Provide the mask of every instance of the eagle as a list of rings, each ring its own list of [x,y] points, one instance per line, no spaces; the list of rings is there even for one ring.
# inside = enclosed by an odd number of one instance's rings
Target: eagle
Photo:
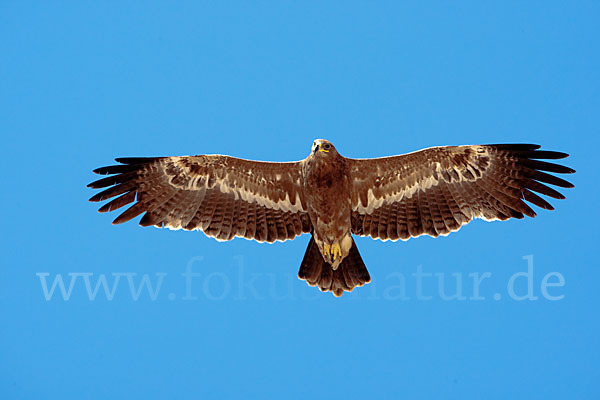
[[[311,285],[333,293],[336,297],[370,282],[371,278],[354,241],[353,235],[396,241],[424,235],[435,237],[448,235],[475,218],[491,221],[537,216],[528,203],[552,211],[553,206],[537,194],[561,200],[566,197],[548,185],[572,189],[571,183],[552,174],[572,174],[574,169],[545,160],[565,159],[569,154],[543,150],[536,144],[500,144],[433,147],[402,155],[368,159],[356,159],[343,157],[329,140],[316,139],[307,159],[294,162],[268,162],[248,160],[222,155],[207,155],[114,159],[119,164],[95,169],[94,173],[108,176],[90,183],[88,187],[102,190],[89,199],[93,202],[113,199],[100,208],[99,212],[113,211],[132,203],[112,224],[121,224],[142,214],[139,225],[201,231],[222,242],[238,237],[263,242],[287,241],[306,233],[311,236],[297,276]]]

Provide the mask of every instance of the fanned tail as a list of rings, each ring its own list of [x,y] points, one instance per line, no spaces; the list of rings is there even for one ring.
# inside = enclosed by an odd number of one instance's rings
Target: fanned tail
[[[336,270],[332,269],[330,264],[324,260],[313,237],[311,237],[299,270],[298,275],[299,279],[306,280],[310,286],[318,286],[321,291],[331,291],[336,297],[340,297],[345,291],[351,292],[354,288],[370,282],[371,278],[354,241],[348,255],[341,263]]]

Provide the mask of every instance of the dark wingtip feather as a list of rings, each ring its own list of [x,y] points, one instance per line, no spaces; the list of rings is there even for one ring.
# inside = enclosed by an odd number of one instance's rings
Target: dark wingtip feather
[[[88,187],[96,189],[110,186],[122,183],[134,177],[136,172],[121,173],[123,174],[112,175],[108,177],[100,179],[89,184],[86,186]]]
[[[146,164],[162,158],[164,157],[122,157],[120,158],[115,158],[115,161],[121,163],[121,164],[132,165]]]
[[[98,183],[102,180],[98,180],[93,182],[92,182],[87,185],[86,186],[86,187],[94,189],[97,189],[105,187],[106,186],[102,186],[102,183]]]
[[[115,210],[120,208],[134,201],[136,197],[136,192],[128,192],[116,198],[102,206],[98,211],[102,213]]]
[[[554,207],[549,203],[529,190],[525,189],[524,191],[523,189],[523,198],[541,208],[548,210],[554,210]]]
[[[112,223],[114,225],[120,224],[128,221],[136,217],[147,210],[147,205],[138,202],[133,205],[126,210],[115,219]]]
[[[538,170],[526,168],[524,168],[524,171],[529,178],[542,182],[550,184],[564,188],[573,188],[574,186],[573,184],[565,180]]]
[[[109,211],[111,211],[110,208],[110,203],[107,203],[98,209],[98,212],[101,213],[105,213]]]
[[[574,188],[575,186],[571,182],[560,179],[561,183],[562,184],[558,185],[555,182],[555,185],[565,188]]]
[[[98,168],[92,171],[94,172],[94,173],[102,175],[117,174],[130,172],[135,170],[139,166],[133,165],[114,165],[110,166],[107,166]]]
[[[537,214],[531,207],[527,206],[527,210],[522,213],[529,217],[534,218],[538,215]]]
[[[129,219],[123,218],[122,219],[123,214],[120,215],[112,221],[112,225],[118,225],[123,223],[129,221]]]
[[[534,144],[520,143],[517,143],[513,144],[493,144],[487,145],[493,147],[499,150],[525,151],[535,150],[540,148],[541,146],[542,145]]]
[[[507,145],[499,148],[506,151],[505,155],[514,162],[516,161],[516,168],[520,170],[520,177],[516,179],[520,186],[522,199],[546,210],[554,210],[554,207],[547,201],[533,192],[536,192],[557,199],[563,199],[566,197],[554,189],[544,184],[548,184],[564,188],[574,188],[573,184],[552,174],[547,173],[543,171],[558,174],[572,174],[576,172],[574,169],[558,164],[540,160],[553,160],[564,159],[570,155],[563,152],[543,150],[539,150],[539,145],[535,148],[527,148],[527,145],[516,145],[512,147]],[[534,211],[524,213],[531,217],[535,217]]]
[[[544,150],[537,150],[533,151],[524,152],[523,155],[528,158],[535,159],[563,159],[569,157],[569,154],[561,152]]]
[[[150,213],[151,212],[146,212],[139,222],[139,225],[143,227],[147,227],[150,226],[155,225],[156,221],[155,221]]]
[[[530,190],[558,199],[563,199],[566,197],[554,189],[539,182],[531,179],[527,179],[522,181],[524,187]]]
[[[100,193],[98,193],[96,194],[90,198],[89,199],[88,201],[93,202],[97,202],[102,201],[102,195],[101,197]],[[89,185],[86,187],[90,187]]]
[[[522,164],[530,168],[539,170],[544,171],[567,174],[576,173],[573,169],[562,165],[533,159],[526,158],[521,161]]]

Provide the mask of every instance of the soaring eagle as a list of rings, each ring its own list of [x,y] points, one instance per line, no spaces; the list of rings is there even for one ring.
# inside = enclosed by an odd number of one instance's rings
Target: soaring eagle
[[[118,225],[144,213],[139,225],[203,231],[207,235],[224,241],[239,237],[265,242],[285,241],[310,232],[311,237],[297,276],[323,291],[332,291],[335,297],[371,281],[352,235],[367,236],[383,240],[404,240],[426,234],[435,237],[449,234],[475,218],[491,221],[537,216],[526,201],[549,211],[554,208],[534,192],[564,200],[563,195],[545,184],[566,188],[574,187],[571,183],[542,171],[565,174],[574,173],[574,169],[541,160],[566,158],[566,153],[539,150],[540,146],[531,144],[504,144],[434,147],[403,155],[371,159],[354,159],[342,157],[330,141],[319,139],[314,141],[310,155],[305,160],[294,162],[260,162],[219,155],[209,155],[139,158],[116,158],[119,164],[95,169],[95,173],[109,176],[89,184],[92,189],[106,188],[89,199],[94,202],[115,198],[101,207],[100,212],[112,211],[135,202],[113,221]]]

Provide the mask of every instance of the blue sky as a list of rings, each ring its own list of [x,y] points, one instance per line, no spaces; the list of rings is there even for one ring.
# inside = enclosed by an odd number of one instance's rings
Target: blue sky
[[[206,398],[307,398],[519,398],[596,399],[600,394],[598,299],[597,168],[600,98],[599,6],[597,2],[394,2],[151,2],[60,2],[2,1],[0,13],[0,124],[3,134],[3,254],[0,272],[0,309],[4,321],[0,328],[0,397],[5,399]],[[309,237],[269,246],[239,239],[223,244],[197,233],[141,228],[135,222],[112,227],[113,215],[98,215],[85,185],[94,179],[91,169],[112,163],[113,157],[221,153],[261,160],[298,160],[307,156],[314,138],[328,138],[348,157],[373,157],[403,153],[434,145],[532,141],[573,155],[564,162],[578,171],[568,178],[576,185],[551,213],[539,209],[537,218],[496,224],[476,221],[444,239],[421,238],[395,243],[356,239],[374,282],[339,299],[317,291],[295,277]],[[91,301],[85,282],[93,289],[102,276],[116,289],[111,298],[100,288]],[[58,285],[52,295],[43,291],[59,277],[74,287],[65,300]],[[442,295],[453,294],[458,280],[466,300],[448,299]],[[475,297],[473,278],[488,274]],[[529,277],[535,300],[516,300],[527,292]],[[155,292],[141,286],[145,275]],[[541,291],[545,283],[564,284]],[[196,274],[186,285],[185,271]],[[415,274],[423,274],[420,290]]]

